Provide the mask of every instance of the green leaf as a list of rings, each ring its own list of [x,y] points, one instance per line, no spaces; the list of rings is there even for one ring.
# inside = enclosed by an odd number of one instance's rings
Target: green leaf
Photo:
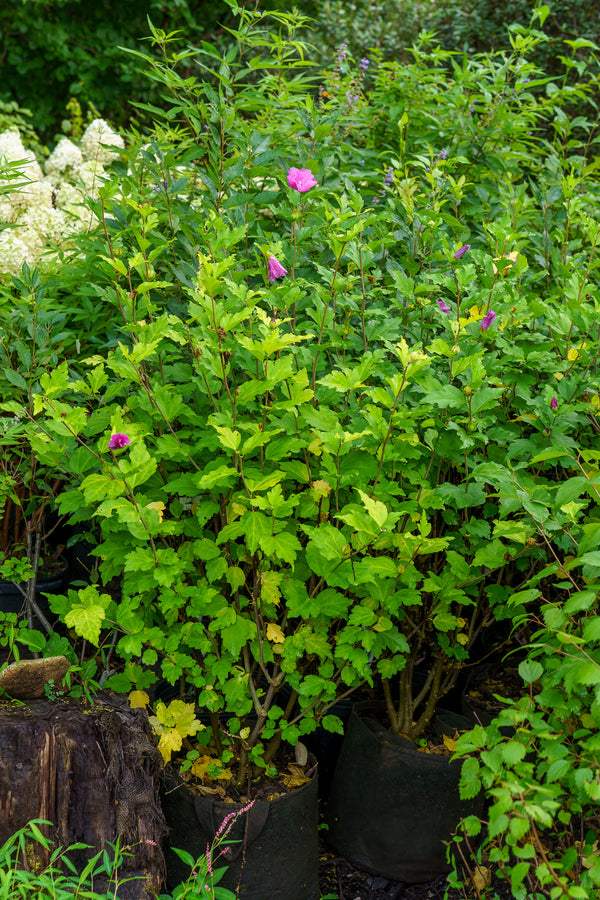
[[[557,508],[578,498],[586,488],[588,480],[582,476],[578,476],[569,479],[561,484],[558,488],[555,495],[554,501]]]
[[[470,757],[464,760],[461,771],[459,786],[459,790],[461,799],[470,799],[476,796],[479,792],[481,788],[481,784],[479,775],[480,771],[480,765],[478,760],[474,757]]]
[[[574,562],[574,564],[579,565],[588,565],[600,568],[600,551],[592,551],[583,554],[582,556],[577,558]]]
[[[344,726],[340,718],[334,715],[325,715],[321,721],[321,724],[326,731],[343,735],[344,733]]]
[[[310,542],[325,559],[337,561],[344,557],[343,550],[347,543],[345,536],[337,529],[329,523],[323,523],[318,527],[303,526],[303,528],[310,536]]]
[[[198,479],[194,489],[188,493],[192,495],[198,490],[211,490],[217,487],[227,487],[231,485],[233,478],[238,476],[237,471],[231,467],[222,465],[217,468],[206,472]],[[181,493],[187,493],[185,490]]]
[[[225,448],[237,451],[240,445],[242,437],[239,431],[233,431],[230,427],[214,425],[213,426],[219,435],[221,445]]]
[[[546,774],[546,781],[550,782],[559,781],[568,773],[571,767],[571,762],[566,759],[557,759],[549,767]]]
[[[524,880],[530,869],[530,863],[526,861],[522,861],[513,865],[510,871],[511,885],[511,889],[514,895],[515,895],[522,885]]]
[[[519,665],[518,670],[520,676],[527,685],[540,679],[544,671],[542,664],[536,661],[530,660],[524,660]]]
[[[501,745],[501,752],[503,760],[505,761],[507,765],[514,765],[521,761],[527,752],[525,746],[517,741],[509,741]]]
[[[600,640],[600,616],[594,616],[586,621],[583,630],[583,638],[585,642]]]
[[[384,503],[373,499],[361,490],[357,489],[361,497],[363,503],[368,513],[381,530],[383,528],[388,518],[388,510]]]
[[[482,825],[481,821],[476,815],[470,815],[464,818],[462,824],[468,836],[477,836],[481,831]],[[464,797],[463,797],[463,799],[469,799]]]
[[[10,368],[6,367],[3,370],[3,374],[10,383],[19,388],[26,391],[27,389],[27,383],[23,377],[20,373]],[[13,398],[15,395],[13,391]]]
[[[78,636],[82,637],[89,642],[98,647],[100,631],[105,618],[105,610],[103,606],[97,605],[84,606],[80,605],[70,610],[65,617],[65,623],[69,628],[73,628]]]
[[[301,551],[301,546],[300,542],[296,536],[287,532],[281,532],[275,535],[270,534],[263,536],[260,540],[260,544],[261,548],[267,556],[272,556],[288,564],[293,568],[296,560],[297,554]]]
[[[245,539],[246,545],[252,554],[256,553],[262,538],[271,537],[271,527],[270,520],[261,512],[253,510],[244,513],[239,521],[245,535]]]

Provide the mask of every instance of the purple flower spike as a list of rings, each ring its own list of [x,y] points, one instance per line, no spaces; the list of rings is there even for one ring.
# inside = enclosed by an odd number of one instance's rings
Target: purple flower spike
[[[451,308],[446,302],[442,300],[438,300],[437,302],[439,307],[442,313],[449,314],[452,312]]]
[[[270,256],[268,260],[268,280],[272,282],[287,275],[287,271],[278,261],[275,256]]]
[[[465,254],[465,253],[471,249],[471,245],[467,244],[463,244],[455,253],[454,256],[455,260],[461,259]]]
[[[305,193],[318,184],[310,169],[305,168],[301,169],[291,167],[288,172],[287,179],[289,186],[300,193]]]
[[[108,447],[110,449],[120,449],[130,444],[131,441],[128,435],[124,433],[115,433],[111,435],[109,440]]]
[[[558,406],[558,402],[556,396],[552,397],[550,404],[550,406],[552,409],[556,409]]]
[[[370,62],[368,58],[363,58],[360,60],[359,67],[364,71],[366,71],[369,66]]]
[[[487,330],[492,325],[496,318],[496,313],[491,309],[485,316],[481,322],[480,326],[482,330]]]

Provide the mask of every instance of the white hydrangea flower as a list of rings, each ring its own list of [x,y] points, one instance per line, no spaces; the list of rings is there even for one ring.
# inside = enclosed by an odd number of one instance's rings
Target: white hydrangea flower
[[[18,215],[20,210],[32,207],[47,209],[51,208],[53,204],[52,196],[53,192],[52,184],[47,181],[36,181],[21,188],[10,195]]]
[[[56,207],[63,210],[68,214],[80,218],[82,214],[89,213],[89,209],[86,204],[86,196],[80,188],[68,181],[63,181],[57,187],[55,191],[55,203]]]
[[[57,176],[69,169],[75,169],[82,165],[83,161],[83,155],[80,149],[66,136],[62,136],[57,145],[46,162],[45,167],[46,176]]]
[[[0,232],[0,277],[20,273],[23,263],[44,268],[57,258],[57,251],[72,249],[76,246],[77,235],[90,230],[99,221],[88,205],[88,200],[99,198],[98,190],[107,177],[104,166],[118,156],[117,152],[108,150],[102,144],[124,147],[123,139],[112,130],[104,120],[98,119],[89,126],[81,140],[81,150],[69,138],[62,136],[46,163],[45,175],[30,151],[25,150],[19,132],[11,129],[0,134],[0,161],[25,160],[17,174],[20,181],[29,180],[28,184],[7,194],[0,194],[0,223],[14,225]]]
[[[92,160],[104,165],[109,163],[118,158],[118,153],[103,146],[103,144],[124,148],[124,141],[108,124],[104,119],[95,119],[88,127],[84,133],[81,140],[81,150],[86,161]]]
[[[31,207],[19,220],[19,226],[24,228],[25,240],[33,246],[39,247],[48,244],[60,243],[64,236],[67,225],[67,218],[64,212],[55,208]]]
[[[19,229],[13,228],[0,231],[0,259],[2,272],[12,275],[20,273],[23,263],[26,262],[30,265],[34,265],[38,255],[38,247],[35,247],[25,239],[30,235],[20,236]]]
[[[17,212],[17,208],[13,202],[12,198],[13,194],[6,194],[4,195],[0,195],[0,223],[5,224],[14,222],[16,220]]]
[[[43,172],[32,151],[26,150],[24,146],[19,131],[12,128],[0,133],[0,158],[8,162],[13,162],[19,160],[26,160],[23,166],[19,168],[19,173],[29,179],[35,181],[41,181],[43,178]]]

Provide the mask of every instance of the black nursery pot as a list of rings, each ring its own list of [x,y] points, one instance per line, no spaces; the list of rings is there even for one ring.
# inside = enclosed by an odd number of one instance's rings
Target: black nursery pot
[[[68,576],[68,567],[65,560],[64,568],[54,575],[46,577],[38,577],[35,592],[35,600],[44,615],[50,618],[51,614],[47,599],[42,595],[46,593],[60,593],[66,584]],[[0,612],[7,613],[25,614],[25,598],[17,585],[13,581],[0,581]]]
[[[343,734],[328,731],[319,725],[315,731],[302,737],[302,741],[308,749],[318,760],[319,770],[318,786],[320,799],[324,800],[328,797],[335,769],[344,739]],[[353,700],[342,700],[329,709],[329,714],[335,715],[339,717],[345,729],[354,705]]]
[[[384,703],[356,703],[349,721],[328,800],[328,842],[342,855],[359,868],[392,880],[413,883],[426,882],[450,870],[446,857],[446,845],[462,817],[483,811],[483,800],[461,801],[458,789],[461,761],[451,761],[446,757],[419,751],[412,742],[385,729],[376,719],[385,715]],[[451,713],[453,727],[470,728],[469,722]]]
[[[245,900],[317,900],[319,895],[318,816],[318,781],[316,773],[310,781],[298,788],[271,800],[256,800],[251,809],[236,820],[225,844],[220,845],[225,854],[213,860],[214,867],[229,866],[220,884]],[[210,795],[195,794],[177,777],[171,776],[166,783],[162,798],[162,806],[170,832],[167,854],[167,886],[170,891],[189,876],[190,870],[170,848],[185,849],[195,859],[205,854],[225,816],[241,808],[240,804],[223,802]]]

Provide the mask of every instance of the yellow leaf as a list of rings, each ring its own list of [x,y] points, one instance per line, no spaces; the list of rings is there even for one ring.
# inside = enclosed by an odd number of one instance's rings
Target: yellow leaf
[[[206,755],[200,757],[191,765],[191,771],[194,776],[201,780],[207,776],[207,770],[212,769],[208,777],[215,780],[219,779],[224,780],[229,780],[232,776],[231,770],[223,767],[221,761],[210,756]]]
[[[554,375],[555,378],[560,381],[564,377],[563,373],[559,372],[555,372]]]
[[[332,489],[330,484],[327,480],[320,479],[313,482],[311,492],[312,497],[316,500],[320,498],[329,496]]]
[[[131,710],[132,709],[147,707],[150,701],[149,695],[145,691],[137,690],[133,690],[128,697]]]
[[[288,765],[289,773],[285,773],[283,776],[283,782],[287,788],[292,789],[300,786],[306,783],[310,780],[304,773],[303,769],[293,764]]]
[[[457,634],[457,641],[462,645],[464,645],[468,643],[469,638],[467,634],[463,632]]]
[[[572,347],[568,350],[567,357],[568,361],[572,362],[578,359],[579,357],[579,353],[577,349],[573,347]]]
[[[267,639],[272,642],[277,644],[281,643],[285,640],[285,636],[280,626],[276,623],[267,623]]]
[[[478,865],[475,870],[472,879],[473,885],[479,892],[491,885],[491,870],[483,866]]]
[[[261,596],[264,601],[278,606],[281,599],[281,593],[279,589],[282,578],[282,573],[273,571],[266,571],[261,576]]]
[[[321,455],[322,451],[321,449],[323,442],[319,437],[315,437],[308,446],[308,451],[313,454],[319,456]]]
[[[157,501],[146,504],[146,508],[156,510],[158,514],[159,518],[159,522],[163,521],[164,512],[165,508],[165,504],[161,501]]]
[[[452,739],[448,735],[444,734],[443,737],[443,742],[446,748],[451,752],[455,752],[456,748],[456,740]]]
[[[166,764],[170,761],[172,753],[181,749],[182,743],[182,737],[176,729],[165,729],[161,735],[159,741],[158,748]]]

